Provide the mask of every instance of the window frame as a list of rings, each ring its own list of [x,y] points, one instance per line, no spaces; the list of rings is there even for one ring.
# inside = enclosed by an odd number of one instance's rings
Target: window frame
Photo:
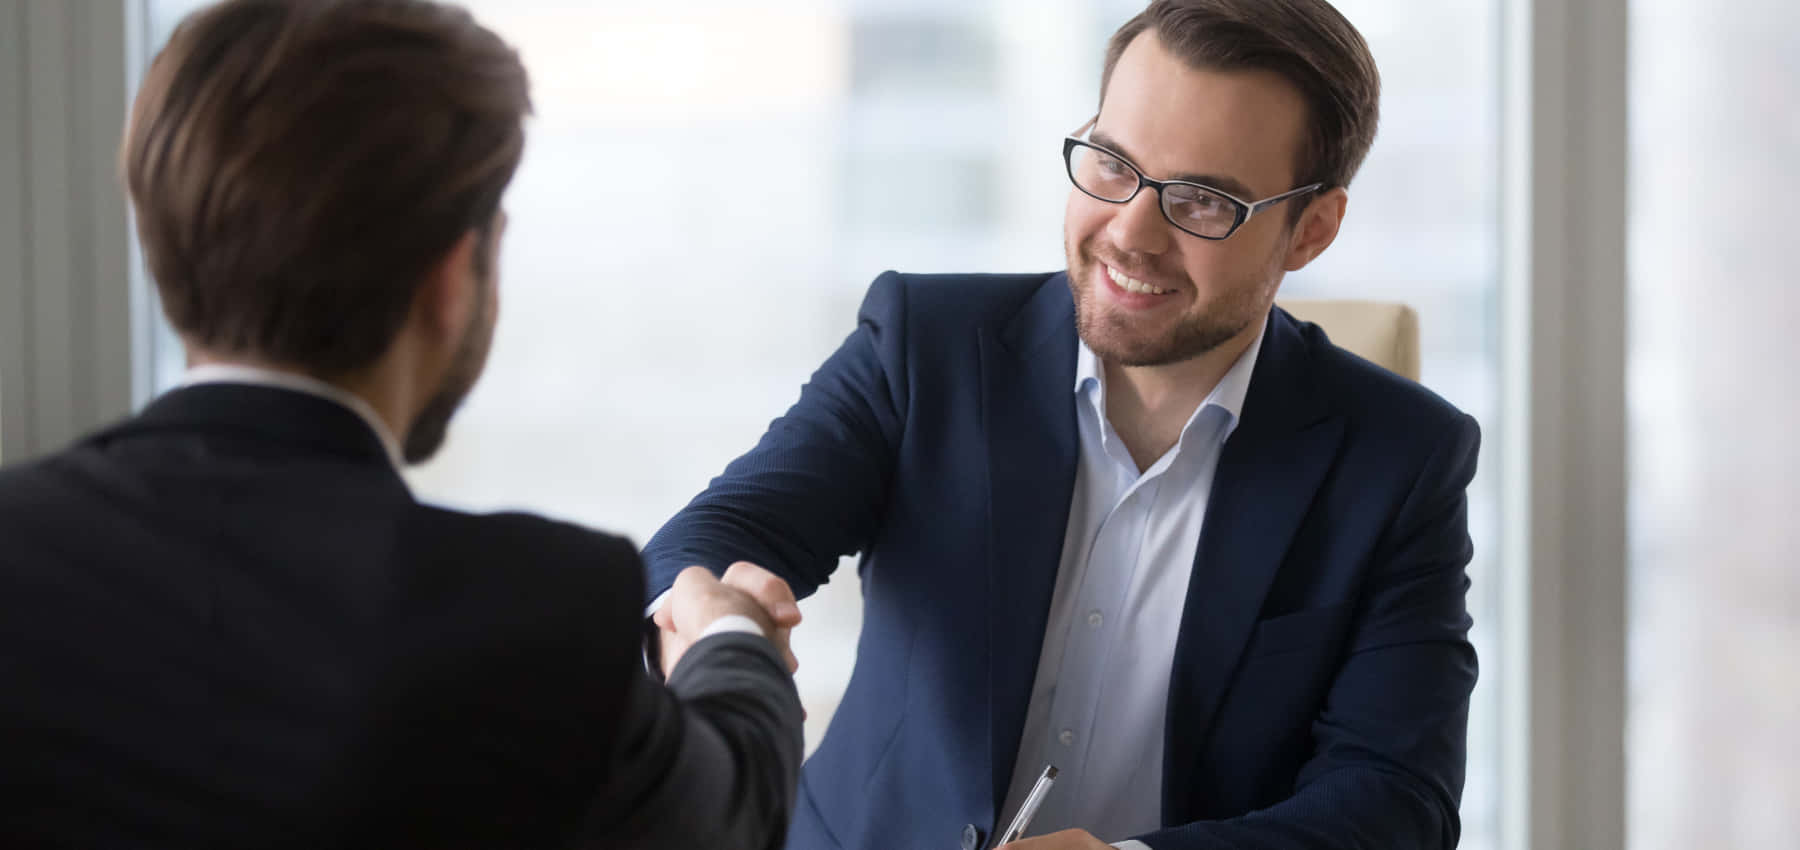
[[[1502,662],[1507,686],[1501,696],[1502,845],[1511,849],[1576,847],[1616,850],[1625,847],[1625,773],[1628,552],[1627,525],[1626,329],[1629,316],[1626,270],[1629,0],[1513,0],[1502,4],[1502,434]]]
[[[149,340],[136,326],[142,310],[136,252],[116,163],[117,146],[143,52],[135,29],[142,3],[64,3],[41,0],[0,0],[0,115],[18,118],[0,123],[0,453],[5,462],[25,459],[59,448],[89,430],[125,414],[141,399],[138,348]]]

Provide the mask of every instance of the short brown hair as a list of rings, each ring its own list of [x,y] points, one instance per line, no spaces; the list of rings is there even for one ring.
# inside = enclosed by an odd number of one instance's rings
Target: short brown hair
[[[1373,56],[1358,30],[1325,0],[1154,0],[1148,8],[1122,26],[1112,37],[1106,54],[1101,89],[1102,102],[1115,65],[1129,44],[1146,29],[1156,32],[1166,48],[1193,68],[1227,71],[1261,69],[1279,74],[1298,88],[1308,105],[1308,136],[1296,165],[1296,184],[1321,183],[1327,188],[1348,186],[1373,143],[1379,118],[1380,77]]]
[[[514,50],[459,9],[420,0],[227,0],[184,19],[153,63],[136,100],[121,156],[146,258],[170,322],[188,341],[220,352],[252,355],[331,376],[372,364],[391,344],[428,269],[466,232],[488,230],[523,152],[523,118],[530,110],[527,76]]]

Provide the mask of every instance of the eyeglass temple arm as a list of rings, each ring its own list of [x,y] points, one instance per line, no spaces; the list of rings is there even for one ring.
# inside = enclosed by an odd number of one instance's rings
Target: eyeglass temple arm
[[[1324,183],[1313,183],[1293,189],[1248,205],[1248,211],[1245,217],[1246,220],[1260,210],[1295,196],[1323,188]]]

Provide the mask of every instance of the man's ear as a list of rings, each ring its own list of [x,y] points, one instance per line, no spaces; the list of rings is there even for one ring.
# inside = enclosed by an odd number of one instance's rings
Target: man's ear
[[[1298,271],[1314,260],[1330,246],[1338,234],[1347,206],[1347,192],[1342,186],[1324,192],[1312,198],[1294,228],[1294,235],[1282,267],[1289,272]]]
[[[474,258],[481,235],[477,229],[466,232],[429,268],[416,293],[413,308],[416,318],[435,333],[449,339],[460,339],[478,308],[477,300],[481,293],[476,281]]]

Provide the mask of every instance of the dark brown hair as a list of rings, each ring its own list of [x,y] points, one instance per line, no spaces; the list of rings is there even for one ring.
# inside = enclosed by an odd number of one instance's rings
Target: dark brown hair
[[[152,63],[135,103],[121,158],[140,237],[167,316],[184,339],[218,352],[248,355],[334,377],[367,365],[383,354],[402,325],[422,277],[464,233],[488,230],[523,152],[523,119],[530,109],[527,76],[515,52],[461,10],[419,0],[228,0],[186,18]]]
[[[1373,143],[1378,123],[1380,84],[1378,71],[1367,44],[1357,30],[1325,0],[1157,0],[1118,30],[1109,43],[1102,76],[1101,99],[1118,60],[1132,40],[1147,30],[1156,32],[1164,47],[1191,67],[1218,71],[1261,70],[1277,73],[1297,87],[1308,105],[1308,136],[1296,165],[1297,185],[1318,182],[1329,188],[1348,186]]]

